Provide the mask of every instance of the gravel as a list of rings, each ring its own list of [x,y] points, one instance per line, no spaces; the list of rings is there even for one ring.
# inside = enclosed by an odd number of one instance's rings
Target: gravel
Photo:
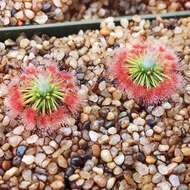
[[[34,24],[42,24],[60,22],[66,21],[87,20],[91,19],[104,18],[110,16],[119,16],[139,14],[174,12],[177,11],[188,10],[190,7],[189,1],[173,1],[167,0],[163,1],[149,0],[136,0],[130,1],[120,0],[116,1],[108,0],[103,1],[93,0],[92,1],[86,0],[49,0],[45,1],[37,0],[26,1],[22,0],[18,1],[10,0],[0,0],[0,26],[13,26],[18,25],[18,26]],[[123,36],[123,31],[118,31],[115,36],[119,38]],[[175,34],[178,34],[183,30],[179,27],[175,27]],[[122,19],[122,26],[127,28],[128,22]],[[136,22],[140,23],[141,20],[139,16],[135,16]],[[102,32],[109,34],[109,30],[104,28]],[[113,39],[108,41],[114,43]],[[114,27],[111,23],[109,27]]]
[[[188,190],[190,181],[189,166],[190,149],[189,104],[188,98],[189,94],[190,68],[189,69],[190,52],[188,48],[190,44],[189,30],[190,22],[188,17],[178,20],[166,20],[158,18],[155,22],[142,20],[138,17],[134,17],[133,21],[122,20],[121,26],[115,26],[110,17],[101,24],[100,30],[89,30],[85,32],[81,31],[77,34],[62,38],[50,37],[45,35],[28,38],[22,34],[16,41],[8,39],[0,45],[1,62],[0,69],[0,128],[0,167],[0,189],[8,189],[12,190],[25,189],[35,190],[42,189],[48,190],[67,189],[115,189],[170,190]],[[13,76],[18,74],[25,65],[33,65],[42,67],[54,59],[60,70],[65,69],[77,75],[77,83],[81,88],[80,93],[86,96],[86,100],[79,112],[70,119],[70,126],[65,125],[59,130],[44,135],[42,131],[28,131],[24,129],[21,118],[12,120],[4,102],[3,86],[8,84]],[[108,70],[107,59],[111,57],[114,48],[124,47],[132,36],[139,36],[145,38],[156,38],[174,49],[182,58],[182,74],[186,81],[185,88],[176,93],[167,101],[156,106],[142,107],[140,103],[128,98],[122,90],[118,88],[117,81],[108,78],[106,70]],[[56,6],[48,2],[42,7],[45,14]],[[160,10],[165,5],[159,5]],[[19,13],[13,10],[12,14]]]

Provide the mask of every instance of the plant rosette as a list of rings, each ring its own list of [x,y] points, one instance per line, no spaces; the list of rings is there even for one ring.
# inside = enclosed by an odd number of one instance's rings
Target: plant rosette
[[[114,58],[111,60],[110,69],[111,78],[116,79],[120,87],[124,88],[129,98],[133,98],[137,100],[141,100],[146,105],[157,104],[162,101],[168,99],[171,95],[175,93],[177,89],[183,87],[183,79],[179,72],[180,69],[179,64],[179,60],[177,56],[173,50],[163,45],[157,41],[137,41],[136,42],[127,44],[126,48],[120,48],[116,50],[114,54]]]
[[[75,79],[74,76],[67,72],[59,72],[55,66],[51,65],[46,69],[39,70],[29,66],[21,76],[14,78],[10,84],[8,91],[8,96],[6,99],[5,105],[7,105],[9,109],[9,115],[13,118],[20,116],[24,125],[27,129],[31,130],[35,128],[53,130],[59,128],[61,124],[65,124],[68,119],[78,112],[81,102],[81,98],[79,94],[79,90],[75,83]]]

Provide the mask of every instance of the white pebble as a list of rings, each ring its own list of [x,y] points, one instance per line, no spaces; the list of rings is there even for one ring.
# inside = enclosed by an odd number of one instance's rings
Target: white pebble
[[[169,180],[172,185],[172,186],[176,187],[180,185],[179,177],[175,175],[174,176],[173,174],[169,176]]]
[[[28,165],[32,164],[34,162],[35,158],[33,155],[24,155],[22,159],[22,163],[23,162]]]
[[[21,135],[24,130],[24,126],[20,126],[16,127],[13,131],[14,134],[17,135]]]
[[[31,136],[26,139],[26,141],[28,144],[32,144],[37,142],[38,138],[39,137],[35,134]]]
[[[91,141],[96,142],[97,140],[100,136],[101,135],[94,131],[89,131],[89,134]]]
[[[114,162],[118,165],[122,165],[124,161],[124,157],[123,153],[119,153],[119,155],[114,158]]]

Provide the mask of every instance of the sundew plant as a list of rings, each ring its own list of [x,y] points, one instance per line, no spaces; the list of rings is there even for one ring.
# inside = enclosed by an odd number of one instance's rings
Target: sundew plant
[[[10,84],[8,97],[6,100],[11,114],[15,117],[20,116],[23,122],[27,129],[33,129],[34,127],[48,129],[55,129],[59,127],[61,123],[65,123],[68,118],[78,111],[78,108],[80,104],[80,99],[77,86],[75,85],[75,81],[74,77],[70,74],[66,72],[59,72],[55,66],[51,65],[46,69],[42,70],[36,69],[32,67],[27,68],[25,72],[21,76],[17,78]]]
[[[127,48],[119,49],[115,52],[114,58],[111,64],[111,74],[112,78],[117,79],[119,85],[124,88],[129,97],[136,99],[141,99],[146,105],[155,104],[168,98],[182,85],[182,78],[179,72],[179,61],[177,56],[173,50],[169,48],[165,47],[157,41],[149,42],[151,41],[142,42],[138,41],[132,44],[129,43],[126,47]]]

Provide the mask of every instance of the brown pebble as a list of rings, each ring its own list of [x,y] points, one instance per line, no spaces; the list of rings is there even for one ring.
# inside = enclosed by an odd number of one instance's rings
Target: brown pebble
[[[4,171],[5,169],[5,171],[10,169],[11,167],[11,162],[7,160],[5,160],[4,162],[3,160],[2,167]]]
[[[93,145],[92,146],[92,152],[95,157],[99,157],[100,155],[100,149],[99,145],[95,144]]]
[[[110,29],[106,27],[104,27],[100,30],[100,34],[104,36],[109,36],[110,32]]]

